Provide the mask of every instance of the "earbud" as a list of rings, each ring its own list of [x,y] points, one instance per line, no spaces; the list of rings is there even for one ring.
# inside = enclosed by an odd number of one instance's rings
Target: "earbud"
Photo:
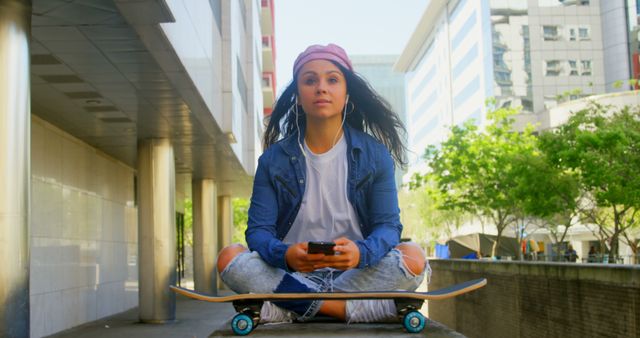
[[[294,96],[295,100],[295,105],[298,105],[298,99],[297,95]]]
[[[349,100],[349,94],[346,94],[345,106],[346,106]]]

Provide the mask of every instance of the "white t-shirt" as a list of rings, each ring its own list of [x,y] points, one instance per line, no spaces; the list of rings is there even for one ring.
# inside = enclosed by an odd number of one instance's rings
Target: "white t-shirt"
[[[298,214],[283,242],[289,244],[312,241],[332,241],[341,237],[346,237],[352,240],[359,240],[363,239],[357,215],[347,196],[348,161],[347,156],[347,143],[343,135],[333,148],[322,154],[315,154],[304,144],[306,163],[306,187]]]

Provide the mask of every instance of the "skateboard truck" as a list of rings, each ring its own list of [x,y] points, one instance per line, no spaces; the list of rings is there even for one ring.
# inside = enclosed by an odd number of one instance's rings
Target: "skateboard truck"
[[[231,324],[232,331],[237,335],[247,335],[259,325],[260,313],[262,306],[264,302],[260,300],[238,300],[231,302],[236,310],[236,314],[233,318]]]
[[[424,329],[426,324],[426,320],[424,316],[419,311],[423,304],[424,300],[413,299],[403,298],[394,299],[399,319],[400,319],[406,331],[410,333],[419,333]]]

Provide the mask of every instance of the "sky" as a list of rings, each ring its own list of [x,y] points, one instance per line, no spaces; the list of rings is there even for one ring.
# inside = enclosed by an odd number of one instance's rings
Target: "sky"
[[[298,54],[312,44],[336,43],[345,49],[348,55],[377,54],[401,54],[430,0],[274,0],[274,12],[276,56],[276,69],[277,93],[279,94],[290,81],[293,63]]]

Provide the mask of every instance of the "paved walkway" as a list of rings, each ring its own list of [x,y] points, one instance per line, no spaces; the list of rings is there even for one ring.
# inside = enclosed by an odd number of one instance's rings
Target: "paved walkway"
[[[266,325],[258,326],[250,335],[250,337],[270,337],[274,338],[287,337],[314,337],[318,338],[331,337],[382,337],[393,338],[397,337],[414,338],[420,337],[441,338],[455,337],[456,338],[464,338],[464,336],[447,328],[436,322],[428,320],[425,330],[420,334],[409,334],[404,331],[400,323],[384,324],[354,324],[348,325],[336,322],[326,323],[321,322],[286,324]],[[211,337],[230,337],[234,336],[228,325],[212,333]]]
[[[171,337],[184,338],[229,337],[234,336],[230,328],[229,323],[234,314],[233,307],[229,304],[210,303],[189,299],[178,295],[176,309],[176,322],[162,325],[156,324],[143,324],[138,322],[138,315],[137,308],[103,319],[82,325],[76,328],[51,336],[57,338],[136,338],[149,337],[158,338]],[[428,320],[427,325],[422,334],[417,335],[405,333],[400,323],[382,324],[355,324],[347,325],[343,323],[333,322],[295,323],[289,324],[259,325],[248,337],[373,337],[431,337],[435,338],[450,337],[465,337],[436,322]]]

